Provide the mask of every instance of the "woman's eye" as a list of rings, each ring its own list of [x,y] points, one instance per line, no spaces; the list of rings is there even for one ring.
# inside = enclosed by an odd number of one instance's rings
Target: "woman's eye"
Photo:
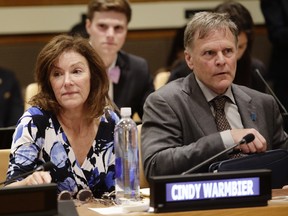
[[[54,71],[56,72],[52,72],[52,76],[54,77],[58,77],[62,74],[60,72]]]
[[[79,74],[83,71],[79,69],[75,69],[74,71],[73,69],[73,74]]]

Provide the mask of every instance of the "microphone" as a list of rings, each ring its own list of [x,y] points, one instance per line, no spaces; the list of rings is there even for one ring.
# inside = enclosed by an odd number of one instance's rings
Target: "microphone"
[[[264,84],[268,90],[270,94],[271,94],[278,104],[283,111],[284,113],[282,114],[287,115],[288,115],[287,111],[283,104],[282,104],[278,98],[275,94],[274,92],[264,78],[260,72],[259,69],[256,68],[255,71],[256,73]]]
[[[199,169],[201,167],[207,164],[220,156],[221,156],[228,152],[232,150],[239,145],[246,144],[252,142],[255,138],[254,134],[250,133],[246,135],[245,135],[239,142],[215,155],[210,158],[209,158],[196,166],[182,173],[181,175],[184,175],[192,173]]]
[[[48,162],[43,164],[37,167],[36,169],[22,174],[14,177],[8,180],[6,180],[2,182],[0,182],[0,185],[4,184],[11,183],[15,180],[19,178],[26,177],[31,174],[37,171],[48,171],[52,169],[55,165],[50,161]]]

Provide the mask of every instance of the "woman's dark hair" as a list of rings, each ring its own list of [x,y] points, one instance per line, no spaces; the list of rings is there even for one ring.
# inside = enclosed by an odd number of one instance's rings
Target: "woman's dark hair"
[[[252,46],[254,39],[254,34],[253,29],[254,25],[252,17],[250,13],[247,8],[246,8],[241,4],[237,2],[231,1],[227,1],[217,6],[214,10],[216,12],[224,13],[228,13],[230,17],[230,18],[236,25],[238,29],[239,33],[239,34],[243,32],[246,34],[247,38],[247,47],[241,58],[238,60],[237,65],[237,69],[234,81],[234,83],[235,83],[252,87],[251,86],[252,78],[251,74],[252,54]]]
[[[60,35],[53,38],[40,52],[36,61],[35,74],[35,78],[40,88],[40,92],[30,99],[29,104],[40,107],[45,110],[50,111],[57,115],[60,112],[61,108],[55,97],[50,81],[50,75],[53,68],[60,55],[68,51],[75,51],[84,57],[88,63],[90,71],[90,92],[85,103],[87,118],[95,118],[102,115],[105,107],[112,104],[108,96],[109,82],[103,61],[90,44],[87,39],[80,37],[74,37],[66,35]]]

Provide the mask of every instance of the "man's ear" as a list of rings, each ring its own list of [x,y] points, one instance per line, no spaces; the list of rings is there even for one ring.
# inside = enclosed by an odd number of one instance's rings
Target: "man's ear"
[[[184,52],[185,60],[188,66],[192,71],[193,69],[193,58],[189,52],[190,51],[185,50]]]
[[[85,27],[88,34],[90,35],[90,28],[92,24],[90,20],[88,19],[86,19]]]

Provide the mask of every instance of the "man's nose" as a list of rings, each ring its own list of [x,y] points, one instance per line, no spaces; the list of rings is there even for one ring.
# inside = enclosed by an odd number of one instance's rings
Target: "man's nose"
[[[114,36],[115,32],[113,27],[111,27],[107,29],[107,36],[111,36],[109,37]]]
[[[225,58],[222,52],[218,52],[220,53],[217,53],[216,59],[216,63],[217,65],[220,64],[221,65],[225,63]]]

